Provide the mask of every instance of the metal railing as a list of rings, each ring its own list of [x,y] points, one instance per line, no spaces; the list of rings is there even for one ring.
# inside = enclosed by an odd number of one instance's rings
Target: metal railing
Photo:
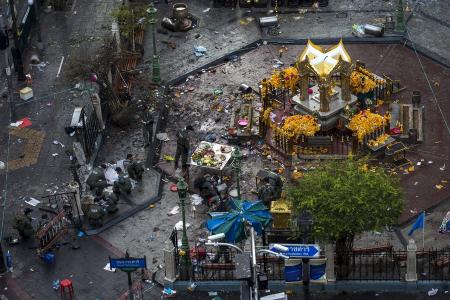
[[[335,257],[335,264],[337,280],[360,280],[395,281],[399,281],[405,279],[406,267],[406,251],[390,251],[374,253],[368,253],[351,251],[351,252],[341,253]]]

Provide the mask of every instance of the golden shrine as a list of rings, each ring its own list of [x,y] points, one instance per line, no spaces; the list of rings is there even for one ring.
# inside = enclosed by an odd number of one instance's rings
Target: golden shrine
[[[374,147],[380,149],[392,141],[385,132],[389,130],[389,121],[386,108],[378,104],[383,103],[390,103],[393,90],[392,80],[385,76],[381,77],[371,72],[360,62],[353,63],[341,39],[336,45],[325,49],[309,40],[293,66],[273,72],[270,78],[262,79],[260,89],[262,107],[259,119],[259,134],[266,143],[287,158],[315,159],[320,158],[343,158]]]

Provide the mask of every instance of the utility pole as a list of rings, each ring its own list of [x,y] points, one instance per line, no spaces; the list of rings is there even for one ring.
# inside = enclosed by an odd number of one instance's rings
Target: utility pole
[[[152,81],[158,84],[161,82],[160,71],[160,66],[159,57],[157,53],[156,42],[156,19],[157,9],[155,8],[153,3],[150,3],[150,7],[147,11],[149,18],[149,22],[151,26],[152,36],[153,50],[152,71]]]
[[[8,102],[10,110],[10,116],[11,122],[15,122],[16,120],[15,105],[13,97],[14,97],[12,80],[11,67],[9,59],[9,52],[10,48],[9,41],[6,24],[8,23],[3,12],[0,16],[0,28],[4,33],[5,37],[5,41],[1,43],[4,44],[0,50],[3,50],[4,54],[5,66],[5,71],[7,79],[8,95]]]
[[[23,68],[22,56],[21,52],[19,48],[19,39],[17,27],[17,18],[15,13],[14,4],[14,0],[10,0],[8,1],[9,3],[10,11],[12,18],[12,29],[14,41],[14,46],[11,50],[12,55],[15,62],[15,69],[17,73],[19,82],[20,81],[25,81],[26,79]]]

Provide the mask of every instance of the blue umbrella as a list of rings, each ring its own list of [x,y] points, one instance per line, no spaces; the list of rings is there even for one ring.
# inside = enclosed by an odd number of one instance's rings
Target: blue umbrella
[[[262,234],[262,229],[266,227],[272,220],[272,216],[270,212],[261,201],[252,202],[245,200],[242,201],[238,200],[232,200],[232,207],[231,211],[222,213],[211,213],[212,219],[207,222],[207,228],[214,234],[224,233],[226,241],[233,243],[239,242],[247,238],[247,234],[245,228],[246,223],[250,223],[258,235]]]

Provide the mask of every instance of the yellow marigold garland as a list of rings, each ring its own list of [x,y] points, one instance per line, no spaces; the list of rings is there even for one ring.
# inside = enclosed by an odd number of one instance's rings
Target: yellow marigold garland
[[[385,119],[381,115],[370,112],[370,110],[365,110],[354,116],[353,116],[348,125],[349,129],[356,133],[359,141],[362,142],[365,136],[372,133],[381,127],[385,124]]]
[[[295,115],[286,118],[284,124],[281,129],[282,133],[289,138],[296,137],[303,135],[308,136],[314,136],[317,131],[319,131],[320,127],[315,118],[309,115]]]
[[[351,88],[353,93],[357,94],[362,93],[367,93],[373,90],[376,86],[376,84],[374,80],[372,80],[367,74],[370,72],[361,72],[361,70],[355,70],[351,72],[350,81],[350,86]]]

